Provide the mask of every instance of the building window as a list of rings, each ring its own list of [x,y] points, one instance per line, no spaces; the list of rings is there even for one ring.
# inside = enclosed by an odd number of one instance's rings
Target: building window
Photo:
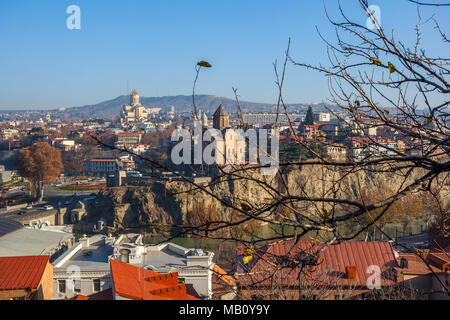
[[[183,284],[185,284],[185,278],[178,278],[178,283]]]
[[[73,289],[75,293],[80,293],[81,291],[81,281],[79,280],[74,280],[73,283]]]
[[[66,293],[66,280],[58,280],[58,288],[60,293]]]
[[[99,292],[101,289],[101,283],[100,279],[94,279],[93,282],[94,292]]]

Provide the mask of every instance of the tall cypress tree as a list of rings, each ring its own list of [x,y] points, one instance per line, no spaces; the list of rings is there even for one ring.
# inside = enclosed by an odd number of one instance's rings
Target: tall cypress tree
[[[313,125],[314,123],[314,115],[312,109],[311,105],[310,107],[309,105],[305,120],[305,124],[308,125]]]

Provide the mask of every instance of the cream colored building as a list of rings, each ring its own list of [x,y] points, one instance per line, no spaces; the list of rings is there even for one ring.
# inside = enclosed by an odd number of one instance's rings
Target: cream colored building
[[[225,109],[222,104],[221,104],[214,114],[213,119],[213,128],[221,132],[223,136],[223,140],[216,140],[216,146],[215,163],[220,166],[227,165],[241,165],[245,163],[246,157],[246,143],[243,131],[235,130],[230,127],[230,118],[228,113]],[[208,122],[207,117],[203,117],[203,126],[208,127]]]
[[[341,144],[332,144],[328,146],[327,147],[327,154],[329,158],[333,161],[346,161],[347,159],[347,148],[345,145]]]

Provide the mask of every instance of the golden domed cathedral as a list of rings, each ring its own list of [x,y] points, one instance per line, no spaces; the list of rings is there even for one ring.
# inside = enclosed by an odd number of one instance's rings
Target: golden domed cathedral
[[[130,103],[132,106],[137,105],[139,105],[140,104],[139,99],[139,95],[136,90],[133,90],[130,95]]]
[[[145,122],[148,118],[148,114],[146,108],[140,104],[140,98],[138,92],[134,89],[130,94],[130,105],[124,105],[120,115],[121,121],[122,123]]]

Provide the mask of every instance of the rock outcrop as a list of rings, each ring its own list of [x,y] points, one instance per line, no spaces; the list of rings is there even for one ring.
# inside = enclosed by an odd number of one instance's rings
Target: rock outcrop
[[[393,191],[399,190],[422,174],[419,170],[414,171],[405,181],[403,172],[391,173],[378,173],[374,171],[347,172],[332,168],[327,168],[319,166],[303,166],[302,168],[286,169],[283,175],[284,179],[277,176],[260,176],[256,174],[245,173],[244,177],[230,176],[220,180],[202,184],[205,190],[196,189],[190,183],[182,181],[156,182],[144,187],[123,187],[111,188],[101,191],[95,200],[88,207],[88,222],[96,223],[100,218],[104,218],[108,226],[117,228],[126,227],[138,227],[151,223],[173,224],[180,225],[186,222],[187,216],[193,209],[196,204],[215,207],[219,216],[223,219],[231,219],[234,211],[222,204],[230,203],[241,208],[259,208],[272,202],[275,196],[274,189],[283,194],[294,195],[308,197],[318,197],[354,199],[359,197],[361,191],[367,189],[377,189],[387,185]],[[449,185],[447,180],[446,185],[440,189],[442,199],[449,201]],[[307,202],[301,210],[308,210]],[[247,178],[251,177],[261,180],[259,182]]]

